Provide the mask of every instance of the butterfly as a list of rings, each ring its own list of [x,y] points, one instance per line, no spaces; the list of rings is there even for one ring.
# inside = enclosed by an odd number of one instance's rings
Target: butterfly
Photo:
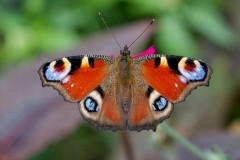
[[[145,53],[139,55],[131,58],[129,49],[126,45],[123,50],[120,51],[120,55],[116,58],[103,55],[82,55],[62,58],[51,61],[44,64],[39,68],[39,73],[43,86],[51,86],[58,91],[64,98],[68,102],[78,103],[79,110],[84,119],[88,121],[99,129],[118,130],[134,130],[138,131],[151,129],[156,130],[157,125],[170,116],[173,109],[173,104],[184,101],[187,95],[196,87],[202,85],[208,86],[212,70],[207,64],[202,61],[191,58],[179,56],[154,54],[156,51],[154,47],[150,47]]]

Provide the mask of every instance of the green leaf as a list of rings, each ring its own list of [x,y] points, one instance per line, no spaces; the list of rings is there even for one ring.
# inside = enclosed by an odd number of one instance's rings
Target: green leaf
[[[189,21],[193,28],[209,40],[218,45],[225,48],[230,48],[234,46],[234,42],[236,39],[232,30],[228,24],[225,21],[219,12],[219,11],[209,5],[193,5],[187,9],[186,10],[186,15],[189,20]]]
[[[199,55],[199,49],[195,41],[187,27],[183,24],[180,18],[173,14],[169,15],[164,15],[159,21],[158,30],[159,32],[156,37],[157,43],[163,52],[167,54],[181,55],[188,56],[198,57]]]

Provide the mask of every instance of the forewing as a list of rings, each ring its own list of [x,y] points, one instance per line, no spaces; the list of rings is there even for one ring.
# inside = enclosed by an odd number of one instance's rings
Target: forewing
[[[61,95],[63,95],[64,99],[71,102],[77,102],[79,101],[97,87],[101,83],[106,79],[108,69],[110,65],[114,63],[114,60],[107,57],[108,56],[88,55],[79,55],[81,56],[66,57],[59,59],[54,60],[47,63],[42,66],[39,70],[39,74],[42,81],[43,86],[50,86],[54,87],[54,89],[58,90]]]
[[[185,97],[190,93],[192,89],[196,88],[198,86],[203,85],[208,86],[209,80],[212,73],[211,68],[207,64],[202,61],[186,57],[176,56],[170,56],[154,55],[152,56],[148,56],[138,60],[141,67],[141,75],[144,80],[151,86],[164,96],[168,101],[175,103],[185,100]]]

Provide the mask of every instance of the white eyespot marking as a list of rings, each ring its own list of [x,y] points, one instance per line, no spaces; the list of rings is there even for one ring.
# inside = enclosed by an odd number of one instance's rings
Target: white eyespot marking
[[[93,114],[94,113],[98,112],[102,105],[102,101],[103,101],[99,92],[95,90],[93,91],[87,96],[82,100],[79,103],[79,110],[84,116],[85,117],[90,118],[94,120],[98,119],[97,118],[97,115]]]
[[[206,74],[205,70],[200,66],[198,67],[197,67],[191,71],[189,71],[182,69],[180,70],[181,74],[189,80],[203,80]]]
[[[64,63],[64,67],[67,69],[71,69],[71,64],[67,58],[63,57],[62,60]]]
[[[179,84],[175,83],[175,87],[178,87],[178,85]]]
[[[70,80],[70,76],[67,76],[63,78],[62,81],[63,84],[68,82]]]
[[[66,76],[67,76],[71,69],[71,63],[66,59],[68,58],[62,58],[63,65],[63,69],[58,71],[56,68],[57,63],[56,61],[52,61],[47,68],[44,74],[45,74],[46,79],[52,81],[60,81]]]
[[[180,80],[184,83],[188,83],[186,82],[190,80],[194,81],[203,80],[206,74],[206,72],[203,67],[199,62],[200,61],[194,60],[193,62],[194,66],[186,66],[189,65],[185,62],[188,60],[185,56],[179,63],[178,68],[180,72],[182,75],[181,77],[180,75]],[[186,69],[185,67],[189,67],[191,69]]]
[[[150,95],[149,98],[149,105],[152,106],[156,98],[157,99],[160,95],[160,93],[155,90],[153,90]]]
[[[187,60],[187,57],[183,57],[178,64],[178,69],[181,70],[179,69],[184,69],[186,60]]]
[[[168,106],[168,102],[165,98],[160,95],[160,93],[155,90],[154,90],[150,93],[149,100],[149,104],[154,111],[162,111]]]
[[[56,61],[52,61],[49,66],[52,68],[54,68],[54,67],[56,63]]]
[[[188,81],[188,79],[181,75],[179,76],[181,81],[181,82],[185,83],[186,85]]]
[[[91,92],[88,96],[94,98],[97,102],[99,105],[100,107],[102,104],[102,99],[100,93],[97,91],[95,90]]]
[[[71,87],[74,87],[74,84],[71,84]]]
[[[162,122],[162,121],[170,116],[172,109],[173,111],[173,106],[171,102],[170,102],[157,91],[153,89],[150,93],[148,97],[149,106],[151,110],[151,114],[150,112],[148,113],[155,117],[153,118],[159,122],[157,123]]]
[[[82,62],[81,67],[89,67],[89,60],[87,56],[83,56],[85,57],[82,59]]]

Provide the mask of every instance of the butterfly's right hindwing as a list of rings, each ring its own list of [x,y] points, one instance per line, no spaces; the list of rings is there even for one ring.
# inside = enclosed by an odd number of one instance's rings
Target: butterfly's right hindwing
[[[79,102],[79,110],[85,119],[94,125],[100,130],[104,130],[107,129],[115,131],[118,130],[126,129],[126,119],[125,119],[122,111],[122,107],[117,103],[117,98],[116,100],[117,94],[116,82],[117,78],[116,77],[115,64],[114,64],[109,67],[107,77],[103,83],[102,83],[98,86],[91,92]]]

